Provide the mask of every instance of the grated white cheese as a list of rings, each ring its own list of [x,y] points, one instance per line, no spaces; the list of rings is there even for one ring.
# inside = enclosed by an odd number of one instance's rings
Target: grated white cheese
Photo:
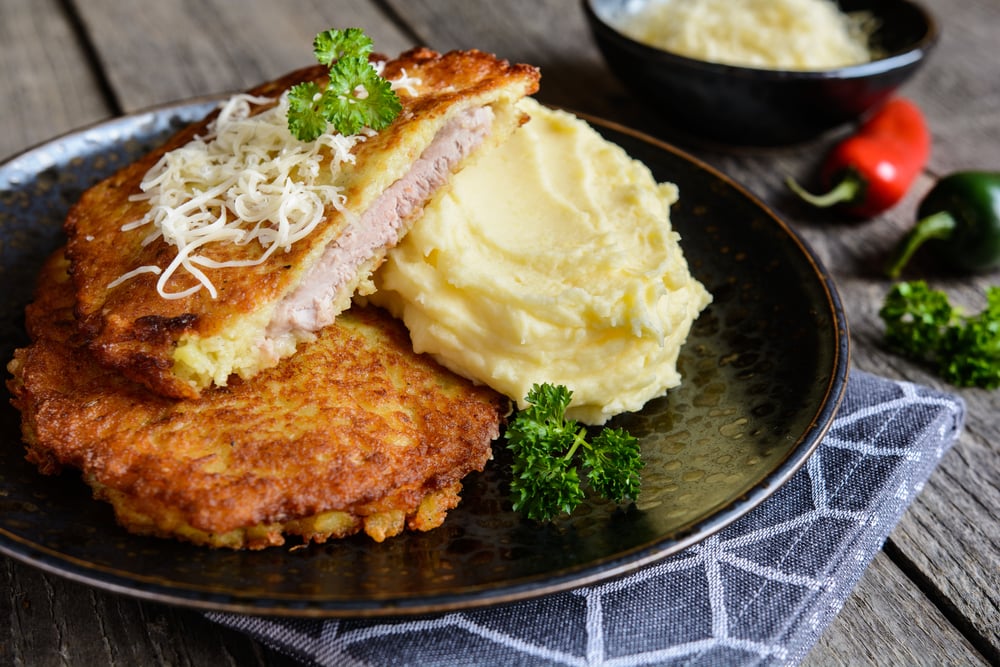
[[[138,267],[110,283],[109,289],[143,273],[159,274],[157,290],[164,299],[183,298],[206,288],[215,299],[217,290],[203,270],[262,264],[278,249],[289,250],[292,244],[308,235],[324,218],[327,205],[343,210],[344,198],[328,174],[353,161],[352,148],[366,137],[326,133],[314,142],[300,142],[287,129],[287,92],[273,107],[250,117],[251,104],[272,104],[275,100],[240,94],[228,99],[209,128],[209,134],[165,154],[146,174],[133,200],[148,200],[151,208],[143,218],[123,225],[122,232],[148,226],[153,227],[142,243],[146,245],[159,238],[178,249],[176,256],[164,270],[152,265]],[[259,257],[243,260],[217,261],[202,252],[203,247],[220,241],[242,245],[257,243],[264,251]],[[182,269],[197,279],[198,283],[185,290],[168,291],[169,278]]]
[[[287,128],[287,92],[276,102],[271,98],[237,94],[224,103],[206,135],[166,154],[149,170],[140,184],[141,194],[132,195],[132,201],[149,201],[150,209],[141,219],[125,224],[122,231],[151,226],[143,246],[159,238],[177,248],[177,254],[165,269],[152,265],[140,266],[109,283],[110,289],[144,273],[158,274],[157,291],[165,299],[185,298],[205,288],[214,299],[218,292],[204,270],[260,265],[279,249],[287,252],[293,244],[311,233],[325,218],[325,210],[331,206],[345,213],[346,201],[339,188],[331,184],[342,165],[354,163],[353,147],[375,133],[367,128],[357,135],[347,136],[329,131],[310,143],[295,139]],[[206,254],[207,246],[219,242],[241,245],[258,244],[265,252],[253,259],[218,261]],[[390,82],[393,88],[414,96],[421,80],[408,76],[404,69],[400,77]],[[168,282],[181,269],[199,281],[185,290],[169,291]],[[274,106],[251,117],[251,105],[269,105]],[[375,65],[380,73],[385,62]]]
[[[417,89],[422,83],[421,78],[409,76],[405,68],[401,68],[401,73],[398,78],[390,80],[390,85],[393,91],[404,91],[410,96],[415,96],[419,93]],[[383,71],[386,64],[385,60],[374,63],[374,67],[378,75],[382,76]]]
[[[873,57],[868,45],[876,20],[867,12],[842,13],[832,0],[653,0],[632,13],[621,15],[618,20],[620,30],[632,38],[671,52],[706,61],[766,69],[823,70],[870,61]]]

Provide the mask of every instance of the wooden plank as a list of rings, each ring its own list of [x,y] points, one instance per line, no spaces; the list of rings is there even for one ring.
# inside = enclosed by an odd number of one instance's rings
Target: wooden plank
[[[887,556],[879,553],[830,627],[803,662],[803,667],[821,666],[892,665],[986,665],[985,659],[974,648],[903,574]]]
[[[38,0],[31,2],[3,2],[0,6],[0,91],[4,96],[3,130],[0,134],[0,159],[67,131],[90,123],[108,115],[111,109],[103,96],[83,45],[74,32],[73,26],[57,0]]]
[[[0,597],[0,618],[10,619],[0,630],[0,664],[39,667],[70,665],[105,665],[110,666],[157,665],[190,666],[211,665],[238,667],[257,665],[290,666],[296,663],[272,653],[243,635],[217,626],[195,611],[139,601],[128,597],[115,595],[44,573],[6,558],[0,558],[0,589],[10,593]]]
[[[494,3],[476,2],[436,2],[432,0],[388,0],[388,4],[405,20],[421,43],[440,51],[475,48],[493,53],[510,61],[527,63],[540,67],[542,72],[541,89],[537,96],[542,102],[604,117],[635,121],[646,114],[645,109],[634,110],[634,103],[623,101],[624,88],[606,68],[598,51],[593,45],[584,17],[577,3],[551,0],[540,2],[529,1]]]
[[[934,137],[933,171],[940,174],[959,169],[997,169],[996,147],[1000,145],[1000,74],[1000,61],[995,50],[997,28],[1000,24],[1000,5],[994,0],[963,0],[959,3],[946,0],[925,0],[925,4],[936,17],[941,29],[941,38],[925,69],[907,88],[907,92],[919,100],[931,120]]]
[[[195,3],[172,0],[121,3],[116,0],[80,0],[78,12],[122,107],[126,112],[189,97],[241,90],[314,62],[311,43],[317,32],[332,27],[364,27],[380,48],[392,54],[412,45],[412,41],[380,12],[375,4],[361,0],[330,2],[319,0],[291,0],[278,3],[267,0],[213,0]]]
[[[893,556],[907,568],[913,568],[934,597],[956,608],[955,619],[969,635],[975,637],[977,646],[995,665],[1000,663],[1000,533],[995,515],[1000,503],[1000,493],[997,486],[995,439],[992,446],[969,433],[947,457],[945,464],[930,481],[923,496],[904,517],[891,539],[891,546],[900,553]],[[961,542],[956,544],[955,533],[961,534]]]

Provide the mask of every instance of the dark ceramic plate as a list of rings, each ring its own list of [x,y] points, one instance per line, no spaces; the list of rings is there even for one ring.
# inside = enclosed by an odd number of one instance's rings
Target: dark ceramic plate
[[[300,549],[276,548],[259,552],[216,551],[171,541],[130,535],[116,525],[109,507],[92,499],[77,474],[45,477],[24,461],[18,417],[4,396],[0,410],[0,552],[48,571],[112,591],[194,607],[267,614],[349,616],[402,615],[488,605],[563,590],[621,575],[698,542],[759,504],[804,463],[830,425],[846,385],[849,334],[831,278],[791,230],[742,188],[677,150],[620,127],[591,120],[604,134],[651,167],[658,179],[677,182],[682,196],[672,215],[693,271],[716,297],[697,322],[679,361],[685,383],[639,413],[616,420],[641,438],[646,466],[639,502],[625,510],[594,500],[557,525],[534,525],[513,515],[505,495],[509,469],[501,447],[485,473],[467,477],[462,504],[433,532],[400,536],[378,544],[363,536]],[[0,306],[0,357],[8,360],[14,347],[25,343],[22,314],[40,261],[62,242],[61,222],[69,206],[87,186],[139,155],[185,122],[202,116],[215,102],[208,100],[175,105],[114,120],[67,135],[0,164],[0,282],[6,291]]]

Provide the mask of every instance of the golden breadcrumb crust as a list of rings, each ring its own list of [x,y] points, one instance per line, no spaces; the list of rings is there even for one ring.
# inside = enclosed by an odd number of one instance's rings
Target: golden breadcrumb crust
[[[176,249],[161,238],[143,246],[150,229],[143,227],[122,233],[121,225],[143,218],[149,202],[131,201],[146,173],[165,152],[181,146],[206,129],[214,114],[174,135],[166,144],[88,190],[70,212],[65,225],[71,270],[77,297],[76,313],[88,346],[100,361],[165,396],[193,398],[211,381],[178,374],[174,355],[180,341],[209,340],[208,348],[231,345],[251,355],[269,319],[261,316],[304,281],[310,268],[319,261],[323,249],[337,238],[347,224],[347,217],[330,207],[325,220],[311,235],[256,266],[220,272],[214,282],[219,294],[214,300],[205,289],[175,301],[160,298],[156,286],[158,275],[143,273],[109,290],[107,285],[140,266],[166,267],[176,255]],[[358,144],[353,151],[355,162],[337,178],[350,212],[361,215],[385,188],[402,176],[448,120],[468,109],[490,105],[496,113],[489,144],[499,143],[525,119],[513,106],[518,99],[537,90],[540,75],[535,67],[510,63],[476,50],[442,54],[420,47],[387,62],[383,71],[385,77],[395,79],[402,71],[420,82],[415,97],[400,91],[403,110],[390,127]],[[325,81],[327,68],[314,65],[249,90],[253,95],[275,98],[299,81]],[[215,242],[201,249],[217,261],[260,257],[260,246]],[[381,263],[387,248],[380,248],[343,290],[351,293]],[[195,279],[183,271],[173,275],[170,291],[180,291],[195,284]],[[343,294],[335,302],[347,306],[350,294]]]

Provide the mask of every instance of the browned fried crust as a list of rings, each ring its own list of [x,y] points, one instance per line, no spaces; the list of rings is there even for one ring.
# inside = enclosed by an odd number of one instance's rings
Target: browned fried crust
[[[364,529],[378,540],[399,531],[405,517],[413,529],[436,527],[457,498],[460,478],[486,465],[506,401],[487,388],[475,387],[414,352],[404,328],[378,309],[353,308],[294,357],[248,381],[206,391],[200,399],[179,401],[159,396],[94,362],[75,334],[72,312],[73,298],[61,252],[46,263],[35,300],[25,314],[33,344],[16,352],[8,385],[21,415],[28,456],[44,473],[56,473],[63,465],[79,468],[98,496],[113,501],[120,522],[131,530],[235,547],[280,544],[283,530],[319,541]],[[328,511],[341,512],[335,529],[325,529],[311,518]]]
[[[109,291],[106,287],[127,272],[144,265],[167,266],[177,251],[160,239],[144,247],[141,243],[150,231],[143,227],[124,234],[119,227],[144,216],[148,203],[129,201],[145,174],[166,151],[182,146],[198,134],[203,134],[214,114],[178,133],[163,146],[88,190],[69,214],[65,227],[69,239],[68,252],[78,300],[76,313],[82,330],[99,361],[167,396],[196,397],[199,391],[172,374],[172,350],[183,334],[196,331],[199,336],[214,336],[239,318],[291,291],[307,268],[302,261],[324,233],[322,229],[260,265],[221,274],[216,300],[204,290],[184,299],[166,300],[158,297],[155,274],[142,274]],[[540,74],[534,67],[509,63],[477,50],[442,54],[418,47],[385,64],[384,76],[394,78],[403,70],[422,81],[417,97],[402,95],[403,111],[390,127],[356,146],[354,168],[345,172],[341,185],[349,203],[387,155],[405,145],[410,122],[445,115],[458,101],[487,97],[502,90],[516,90],[522,95],[536,91]],[[299,70],[249,91],[254,95],[274,97],[296,83],[309,80],[325,81],[326,67],[316,66]],[[217,260],[246,259],[253,247],[212,243],[210,255]],[[195,284],[194,278],[181,271],[172,278],[171,291],[179,291]],[[344,226],[344,218],[331,209],[323,226]]]

